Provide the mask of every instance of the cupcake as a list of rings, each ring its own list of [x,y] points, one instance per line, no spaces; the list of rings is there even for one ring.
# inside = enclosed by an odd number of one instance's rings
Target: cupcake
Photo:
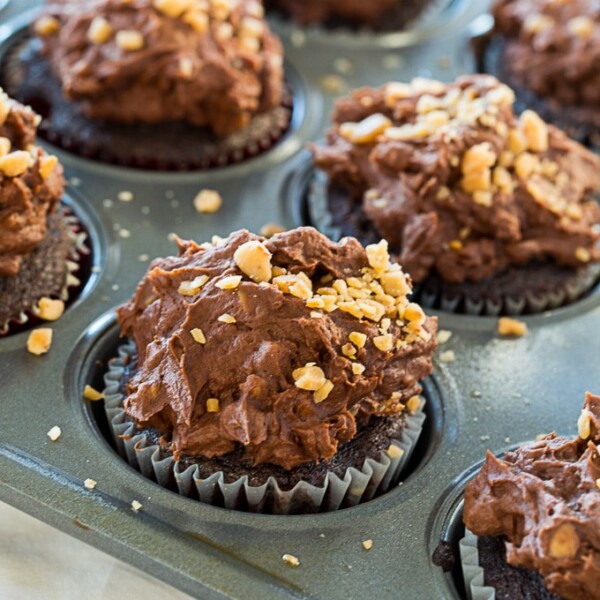
[[[600,600],[600,459],[598,453],[600,438],[600,397],[588,393],[578,423],[579,435],[574,440],[560,437],[553,433],[525,445],[499,459],[489,452],[480,473],[465,489],[464,519],[467,529],[479,539],[462,541],[462,546],[471,554],[477,549],[479,567],[471,566],[466,574],[468,586],[477,568],[484,585],[470,585],[473,598],[490,597],[483,587],[494,589],[496,600],[527,598],[578,600]]]
[[[450,84],[415,78],[410,84],[390,83],[379,89],[360,89],[336,106],[326,145],[312,147],[315,165],[324,173],[315,178],[309,200],[314,223],[333,235],[357,235],[364,243],[383,236],[417,285],[422,304],[474,314],[515,314],[539,311],[571,302],[586,293],[598,279],[600,209],[591,195],[599,189],[600,159],[530,110],[518,117],[513,113],[514,92],[491,76],[465,76]]]
[[[269,241],[242,230],[210,245],[179,241],[179,256],[154,261],[130,302],[116,311],[122,334],[130,339],[106,375],[105,405],[118,447],[130,463],[161,484],[211,504],[252,511],[282,513],[327,511],[365,501],[395,485],[420,433],[424,418],[420,381],[431,373],[437,322],[408,300],[409,282],[399,266],[390,262],[385,242],[365,248],[349,237],[337,245],[310,227],[274,235]]]
[[[491,43],[485,47],[481,59],[485,70],[496,75],[515,89],[520,103],[523,107],[533,108],[549,121],[553,122],[580,141],[600,147],[600,8],[594,0],[571,0],[567,2],[544,0],[498,0],[493,7],[495,22]]]
[[[369,2],[362,0],[266,0],[267,9],[272,9],[292,18],[296,22],[302,25],[349,26],[355,28],[367,27],[378,31],[403,29],[426,9],[429,2],[421,0],[373,0]]]
[[[39,119],[31,110],[12,100],[0,89],[0,334],[18,330],[20,326],[37,316],[51,321],[59,317],[69,296],[69,287],[77,287],[79,282],[72,273],[78,269],[77,261],[81,251],[85,250],[76,220],[59,205],[64,189],[63,170],[56,157],[45,153],[36,143],[36,129]]]
[[[4,78],[10,92],[35,106],[41,104],[45,118],[42,131],[49,140],[84,155],[122,164],[163,168],[194,168],[220,165],[237,161],[272,146],[288,127],[291,114],[288,93],[284,90],[282,46],[264,21],[262,5],[255,0],[220,1],[184,0],[48,0],[42,13],[32,26],[35,37],[14,50],[4,66]]]

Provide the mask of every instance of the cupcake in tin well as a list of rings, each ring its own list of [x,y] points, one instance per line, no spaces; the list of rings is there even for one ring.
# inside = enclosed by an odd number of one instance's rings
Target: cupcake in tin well
[[[197,168],[222,165],[238,161],[272,146],[288,128],[291,114],[289,93],[284,89],[282,46],[264,22],[262,4],[254,0],[83,0],[48,0],[42,13],[31,27],[37,38],[16,46],[4,64],[3,77],[10,92],[46,113],[42,131],[49,140],[83,155],[125,165],[164,168]]]
[[[410,84],[390,83],[379,89],[363,89],[338,102],[333,117],[334,125],[327,137],[327,144],[312,147],[316,166],[324,172],[315,179],[309,199],[314,222],[323,230],[356,236],[366,243],[382,235],[418,286],[421,303],[449,310],[488,314],[536,312],[571,302],[588,291],[598,279],[600,209],[591,195],[599,189],[600,159],[529,110],[518,117],[513,112],[514,92],[491,76],[465,76],[450,84],[416,78]]]
[[[567,2],[548,0],[498,0],[493,7],[495,24],[490,41],[483,45],[481,59],[484,70],[496,75],[515,89],[521,107],[533,108],[547,120],[556,124],[578,140],[600,148],[600,3],[596,0],[571,0]]]
[[[462,564],[470,596],[475,599],[491,598],[494,591],[496,600],[512,600],[516,598],[529,598],[577,600],[600,600],[600,457],[598,451],[600,440],[600,397],[588,393],[578,422],[579,436],[573,440],[550,434],[508,453],[501,460],[489,452],[478,476],[465,489],[464,520],[469,533],[461,543]]]
[[[39,119],[31,110],[12,100],[0,88],[0,335],[16,329],[34,317],[53,320],[62,314],[64,304],[69,298],[69,288],[79,287],[79,280],[72,274],[79,268],[77,263],[81,252],[86,252],[77,221],[60,206],[64,185],[63,171],[56,157],[45,153],[36,143],[36,129]]]
[[[332,27],[343,26],[349,26],[355,28],[367,27],[377,31],[401,30],[408,26],[429,6],[430,2],[423,0],[374,0],[370,1],[358,0],[266,0],[265,4],[267,8],[280,12],[288,16],[301,25],[323,25]]]
[[[390,263],[385,242],[364,249],[357,241],[349,238],[336,245],[310,227],[279,234],[266,241],[243,230],[213,244],[180,243],[180,256],[155,260],[130,302],[116,311],[122,332],[132,341],[107,373],[106,408],[119,447],[130,463],[161,484],[211,504],[260,512],[290,513],[332,510],[367,500],[396,483],[420,433],[424,418],[420,381],[431,373],[437,322],[408,300],[409,284],[400,266]]]

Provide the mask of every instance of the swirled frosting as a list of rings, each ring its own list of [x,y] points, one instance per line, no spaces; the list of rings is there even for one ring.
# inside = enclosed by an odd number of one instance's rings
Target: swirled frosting
[[[536,260],[547,260],[575,268],[600,259],[595,224],[600,223],[600,211],[591,194],[599,188],[600,159],[556,128],[543,122],[536,113],[527,110],[519,119],[513,112],[514,93],[491,76],[466,76],[450,84],[416,78],[410,84],[390,83],[379,89],[361,89],[337,104],[333,117],[334,124],[327,137],[327,145],[313,147],[315,164],[327,173],[332,183],[343,188],[399,256],[400,262],[415,281],[423,281],[432,270],[447,282],[479,281],[510,267]]]
[[[365,249],[352,237],[335,244],[310,227],[276,235],[267,241],[242,230],[212,245],[181,241],[179,256],[154,261],[130,302],[117,311],[122,333],[134,339],[139,354],[136,370],[127,387],[125,410],[140,427],[153,427],[164,433],[174,455],[219,457],[242,447],[252,464],[272,463],[289,469],[307,462],[332,458],[340,444],[352,440],[360,426],[377,416],[399,415],[417,406],[421,379],[431,372],[437,322],[406,298],[411,286],[398,265],[390,264],[385,243]]]
[[[35,249],[46,235],[47,227],[47,216],[55,210],[63,193],[64,183],[61,167],[54,156],[48,156],[35,142],[38,118],[31,110],[12,100],[0,89],[0,277],[16,276],[20,271],[23,259]]]
[[[255,0],[48,0],[43,13],[33,26],[43,42],[43,50],[62,85],[65,96],[77,104],[88,118],[123,123],[156,123],[179,120],[210,128],[219,136],[244,128],[255,114],[267,111],[279,105],[282,96],[283,76],[282,48],[278,38],[271,33],[264,19],[262,5]]]
[[[489,452],[480,473],[467,487],[465,493],[464,518],[467,528],[479,536],[506,536],[507,560],[509,564],[538,570],[543,576],[547,589],[567,600],[596,600],[600,598],[600,458],[598,446],[600,442],[600,397],[588,393],[578,424],[579,436],[574,439],[560,437],[553,433],[506,454],[503,460]]]
[[[543,97],[556,101],[561,105],[574,105],[588,107],[597,115],[600,101],[600,2],[596,0],[571,0],[567,2],[551,0],[500,0],[494,5],[495,31],[506,40],[504,62],[520,83]]]

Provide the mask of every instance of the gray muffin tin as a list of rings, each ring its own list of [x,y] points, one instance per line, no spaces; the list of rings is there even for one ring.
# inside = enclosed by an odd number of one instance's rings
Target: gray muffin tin
[[[431,556],[441,537],[451,535],[464,484],[488,448],[498,451],[551,430],[573,435],[585,390],[600,391],[600,296],[598,291],[573,306],[526,319],[530,334],[514,341],[496,337],[497,319],[440,314],[440,328],[453,331],[453,337],[440,351],[453,350],[455,362],[437,361],[427,386],[430,416],[417,463],[403,484],[374,501],[330,514],[282,517],[247,514],[212,507],[181,497],[143,478],[118,457],[102,436],[97,406],[81,399],[85,383],[101,386],[102,361],[115,354],[118,334],[113,309],[128,299],[148,266],[148,259],[176,252],[170,233],[202,241],[244,227],[256,232],[267,222],[290,227],[301,224],[303,211],[292,191],[295,175],[306,162],[305,142],[323,138],[333,97],[323,90],[381,84],[420,75],[448,80],[474,69],[468,37],[490,24],[485,2],[456,1],[433,7],[414,31],[380,36],[311,30],[305,34],[279,21],[274,26],[285,39],[288,62],[299,75],[291,80],[297,96],[293,129],[273,151],[240,165],[219,170],[179,174],[137,171],[93,163],[51,148],[61,159],[71,183],[67,198],[91,232],[95,272],[79,300],[52,326],[55,341],[49,354],[36,358],[25,351],[27,332],[0,339],[0,498],[80,539],[134,565],[198,598],[426,598],[460,598],[453,579],[431,563]],[[11,38],[30,22],[37,0],[13,0],[0,15],[0,54],[10,45]],[[191,200],[202,188],[217,189],[226,201],[217,214],[197,214]],[[45,434],[57,424],[63,435],[54,443]],[[285,552],[300,559],[297,569],[282,562]],[[92,492],[83,487],[86,477],[99,482]],[[133,192],[132,202],[118,200],[121,191]],[[134,499],[144,505],[137,514],[129,507]],[[361,542],[372,538],[373,548],[366,552]]]

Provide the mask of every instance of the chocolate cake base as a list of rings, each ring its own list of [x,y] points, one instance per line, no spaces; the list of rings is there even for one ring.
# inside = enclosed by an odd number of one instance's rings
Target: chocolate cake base
[[[292,115],[293,95],[286,89],[281,105],[267,113],[256,116],[244,130],[219,138],[207,128],[194,126],[184,122],[169,122],[152,125],[128,125],[89,120],[79,110],[76,103],[70,102],[63,96],[61,85],[52,72],[49,63],[40,53],[41,47],[39,40],[25,37],[9,51],[0,67],[0,84],[10,96],[33,108],[43,119],[37,134],[49,142],[85,158],[122,166],[165,171],[179,171],[216,168],[241,162],[267,151],[277,143],[290,127]]]
[[[552,123],[566,132],[569,136],[590,148],[600,149],[600,111],[598,107],[570,105],[563,105],[550,98],[542,97],[526,87],[510,70],[510,61],[506,60],[504,54],[506,45],[504,40],[496,36],[489,36],[477,42],[475,49],[479,71],[493,75],[513,89],[516,95],[515,110],[517,114],[522,112],[526,109],[533,109],[546,121]]]
[[[399,439],[406,425],[406,415],[401,414],[396,417],[388,417],[372,418],[368,424],[358,431],[357,435],[349,442],[340,447],[333,458],[319,463],[309,462],[290,470],[275,465],[265,464],[254,466],[244,458],[244,451],[242,447],[224,456],[212,458],[183,456],[179,460],[182,470],[192,465],[198,465],[200,478],[207,478],[217,472],[223,472],[225,483],[232,483],[244,476],[248,477],[249,484],[253,486],[262,486],[272,476],[283,491],[291,490],[298,482],[303,481],[318,487],[323,485],[328,473],[334,473],[343,480],[347,469],[353,467],[360,470],[368,457],[379,461],[381,453],[388,449],[393,440]],[[138,431],[146,435],[150,445],[161,446],[164,457],[172,456],[168,449],[169,439],[155,429],[139,427]],[[120,384],[120,392],[126,397],[125,387],[136,368],[135,358],[124,371]]]
[[[291,19],[301,25],[320,25],[328,29],[348,28],[352,30],[369,29],[376,32],[387,32],[400,31],[406,29],[432,4],[431,0],[399,0],[394,8],[383,13],[373,22],[365,22],[364,20],[348,18],[331,11],[331,15],[324,21],[315,20],[314,11],[305,5],[315,2],[320,2],[324,0],[264,0],[267,10]]]
[[[34,251],[24,259],[20,272],[14,277],[0,277],[0,333],[7,333],[11,321],[23,323],[23,314],[27,320],[33,318],[32,309],[41,297],[61,298],[69,282],[70,269],[68,263],[73,257],[73,252],[77,243],[77,238],[66,221],[64,213],[60,210],[49,216],[47,223],[47,234]]]
[[[494,588],[496,592],[495,600],[562,600],[559,596],[554,595],[546,589],[543,578],[537,571],[513,566],[508,564],[506,560],[506,549],[504,539],[499,537],[479,537],[478,541],[479,565],[484,569],[484,584]]]
[[[568,305],[585,296],[600,282],[600,265],[588,265],[573,269],[542,261],[519,266],[514,266],[492,277],[476,282],[450,283],[444,280],[440,274],[434,273],[414,288],[413,299],[425,308],[439,309],[455,313],[488,316],[534,314]],[[312,225],[335,240],[348,235],[355,237],[364,245],[376,243],[382,239],[362,210],[362,198],[353,198],[348,191],[339,186],[329,185],[325,173],[317,172],[311,181],[308,193],[308,214]],[[397,261],[398,248],[389,250]]]

